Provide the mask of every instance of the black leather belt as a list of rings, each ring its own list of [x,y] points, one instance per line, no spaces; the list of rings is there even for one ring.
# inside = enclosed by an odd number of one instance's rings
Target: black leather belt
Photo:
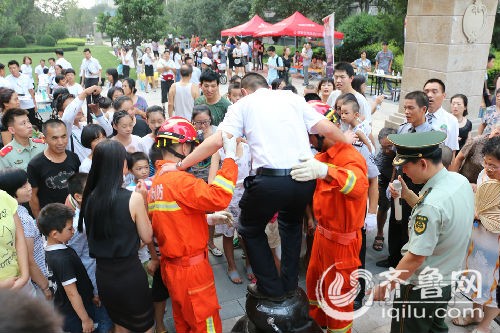
[[[261,167],[256,170],[256,175],[271,176],[277,176],[275,177],[284,176],[289,176],[292,169],[277,169],[265,168]]]

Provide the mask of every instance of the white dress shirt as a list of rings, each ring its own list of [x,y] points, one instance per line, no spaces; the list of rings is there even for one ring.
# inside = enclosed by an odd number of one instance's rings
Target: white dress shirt
[[[20,103],[20,107],[23,109],[30,109],[35,107],[34,101],[32,96],[30,92],[33,88],[30,78],[25,75],[21,74],[17,78],[11,74],[6,78],[10,84],[10,88],[14,90],[18,94]]]
[[[453,151],[459,151],[458,133],[459,135],[459,126],[457,118],[447,111],[441,107],[436,112],[432,113],[427,112],[426,116],[427,122],[431,125],[433,129],[437,131],[441,131],[447,134],[447,137],[444,143],[447,146]]]
[[[63,69],[73,68],[71,64],[66,59],[62,58],[58,58],[56,61],[56,65],[60,65]]]
[[[312,127],[322,120],[326,118],[317,112],[300,96],[289,91],[277,90],[273,91],[265,88],[260,88],[255,92],[244,97],[229,107],[224,119],[217,130],[224,131],[238,137],[245,136],[250,147],[252,158],[252,170],[262,167],[277,169],[288,169],[299,163],[301,158],[312,158],[313,154],[310,148],[308,133],[312,133]]]
[[[86,78],[99,78],[99,72],[102,68],[98,60],[92,57],[89,59],[84,58],[82,61],[81,68],[81,72],[82,70]]]

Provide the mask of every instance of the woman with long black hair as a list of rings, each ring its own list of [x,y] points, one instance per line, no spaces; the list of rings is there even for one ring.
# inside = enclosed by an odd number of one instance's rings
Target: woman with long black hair
[[[119,79],[119,77],[117,69],[113,68],[109,68],[106,70],[106,74],[108,82],[107,88],[110,89],[114,87],[119,88],[123,87],[122,86],[122,82]]]
[[[122,144],[113,140],[105,140],[97,145],[93,154],[93,160],[84,191],[78,229],[82,231],[85,223],[90,255],[96,258],[96,280],[99,291],[99,295],[111,318],[116,325],[115,332],[152,332],[154,321],[154,313],[151,295],[146,274],[138,257],[138,252],[141,240],[147,244],[151,243],[153,235],[145,206],[146,186],[140,180],[134,193],[122,188],[123,174],[127,171],[126,152]]]

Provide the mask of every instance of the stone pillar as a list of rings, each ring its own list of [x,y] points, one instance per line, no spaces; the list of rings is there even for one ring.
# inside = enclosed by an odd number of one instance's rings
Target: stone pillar
[[[404,122],[402,106],[406,93],[417,90],[422,90],[425,82],[431,78],[441,79],[446,85],[446,99],[443,104],[444,109],[450,110],[449,98],[457,93],[464,93],[469,99],[469,119],[477,119],[481,101],[487,62],[498,3],[498,0],[408,0],[406,38],[404,50],[404,62],[400,104],[398,113],[390,116],[385,125],[395,127]]]

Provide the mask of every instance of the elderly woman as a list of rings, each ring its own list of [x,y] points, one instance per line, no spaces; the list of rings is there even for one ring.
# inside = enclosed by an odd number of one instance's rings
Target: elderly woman
[[[500,103],[497,102],[496,105],[493,105],[487,108],[482,118],[482,121],[478,128],[478,134],[489,134],[491,131],[494,125],[500,122]],[[497,101],[500,100],[500,89],[497,89],[495,93],[496,99]]]
[[[463,317],[454,318],[452,321],[455,325],[464,326],[471,324],[476,324],[478,325],[474,331],[475,333],[490,332],[490,323],[500,314],[496,294],[496,288],[498,284],[498,268],[500,265],[499,254],[500,248],[499,225],[492,229],[490,225],[483,224],[478,219],[474,223],[472,235],[467,253],[465,270],[475,270],[481,272],[482,283],[476,287],[481,288],[481,293],[471,291],[467,295],[473,302],[474,309],[482,309],[482,317],[480,311],[472,311],[472,315]],[[480,174],[477,181],[478,187],[484,182],[490,179],[500,180],[500,137],[495,137],[488,140],[482,149],[484,170]]]
[[[487,141],[495,137],[500,136],[500,123],[497,123],[489,135],[478,136],[472,140],[469,140],[458,153],[451,166],[450,171],[458,172],[467,178],[471,184],[476,184],[479,174],[483,169],[483,159],[482,150]]]

